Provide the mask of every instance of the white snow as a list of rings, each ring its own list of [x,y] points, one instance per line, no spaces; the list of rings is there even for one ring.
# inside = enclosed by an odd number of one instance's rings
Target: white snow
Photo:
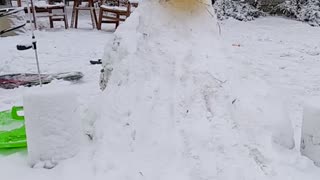
[[[38,7],[42,8],[40,7],[44,8],[58,6],[64,6],[65,4],[61,2],[59,3],[52,4],[48,4],[48,2],[47,1],[39,0],[40,1],[35,1],[34,4],[37,8]]]
[[[82,138],[81,127],[81,121],[77,114],[76,108],[78,107],[77,100],[77,96],[72,91],[68,91],[62,88],[60,89],[52,89],[48,87],[44,87],[40,88],[35,88],[24,94],[23,99],[24,110],[26,131],[28,147],[28,161],[31,167],[39,167],[52,168],[58,164],[62,160],[75,156],[80,151],[80,143]]]
[[[141,1],[139,0],[129,0],[130,3],[139,3]]]
[[[266,179],[315,180],[320,177],[320,169],[314,165],[312,161],[300,154],[301,129],[303,113],[303,101],[306,96],[319,96],[320,82],[319,60],[320,44],[316,37],[320,37],[320,30],[303,23],[280,18],[269,17],[246,23],[230,20],[221,23],[222,34],[218,35],[215,20],[197,11],[191,17],[187,12],[181,11],[174,13],[175,5],[156,7],[144,0],[126,22],[121,25],[115,34],[80,29],[37,31],[41,68],[44,73],[50,73],[68,71],[81,71],[86,75],[81,82],[75,83],[55,81],[46,86],[52,88],[62,88],[79,94],[79,106],[77,111],[80,115],[85,127],[84,132],[94,138],[86,142],[76,156],[61,163],[51,170],[41,169],[31,169],[27,164],[27,156],[24,151],[7,153],[0,155],[1,178],[12,179],[158,179],[262,180]],[[1,38],[0,61],[0,73],[29,72],[37,72],[32,51],[16,52],[15,46],[24,36]],[[9,90],[0,89],[0,111],[22,103],[21,94],[28,89],[36,88],[21,88]],[[106,43],[104,64],[112,73],[105,91],[101,93],[98,86],[100,66],[91,66],[87,61],[103,57],[103,48]],[[90,16],[81,16],[79,24],[90,28],[87,23]],[[293,134],[295,147],[291,149]],[[206,20],[213,20],[208,24]]]
[[[101,5],[100,7],[104,8],[105,9],[115,10],[126,11],[127,9],[127,7],[121,6],[113,6]]]

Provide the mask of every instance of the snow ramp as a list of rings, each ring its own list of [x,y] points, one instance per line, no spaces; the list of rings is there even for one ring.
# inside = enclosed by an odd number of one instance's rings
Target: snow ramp
[[[144,0],[125,23],[121,25],[114,35],[113,41],[107,42],[103,63],[104,71],[101,85],[104,90],[99,100],[93,134],[96,147],[94,154],[94,164],[97,178],[112,179],[144,179],[148,180],[197,179],[245,180],[282,179],[290,172],[295,170],[282,172],[278,171],[277,161],[273,161],[274,153],[270,139],[270,131],[266,130],[264,122],[255,122],[260,110],[249,100],[254,100],[259,92],[254,91],[252,97],[239,103],[232,96],[242,84],[238,80],[238,72],[231,62],[227,62],[219,34],[220,30],[209,1],[191,0],[170,0],[150,1]],[[264,88],[264,84],[257,80],[257,86]],[[244,93],[243,97],[252,95],[242,89]],[[233,107],[236,102],[241,107]],[[250,112],[254,118],[250,117],[246,112]]]

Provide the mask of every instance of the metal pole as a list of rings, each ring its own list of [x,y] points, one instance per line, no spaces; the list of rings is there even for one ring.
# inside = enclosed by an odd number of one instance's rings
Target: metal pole
[[[29,19],[31,28],[32,36],[32,48],[34,49],[35,53],[36,63],[37,65],[38,75],[40,87],[42,86],[41,74],[39,62],[37,50],[37,46],[36,42],[37,43],[35,39],[34,31],[31,18],[31,12],[29,4],[29,0],[25,0],[27,1],[28,11]],[[31,5],[33,9],[33,13],[35,16],[34,12],[35,14],[35,9],[33,5],[33,2]],[[35,17],[34,20],[35,22]],[[32,3],[32,0],[31,1]]]
[[[37,29],[36,15],[36,12],[35,7],[33,1],[34,0],[30,0],[32,11],[34,23],[34,28]]]
[[[38,75],[40,87],[42,86],[41,74],[40,69],[38,56],[37,49],[36,41],[33,37],[34,41],[31,43],[33,44],[33,48],[35,52],[36,61],[38,73]]]

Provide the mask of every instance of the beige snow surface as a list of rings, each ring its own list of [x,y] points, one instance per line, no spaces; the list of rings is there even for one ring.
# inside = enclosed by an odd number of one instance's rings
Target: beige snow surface
[[[85,77],[81,83],[72,83],[56,81],[46,86],[65,88],[79,94],[80,105],[78,112],[82,117],[84,131],[93,137],[92,141],[83,142],[82,150],[77,156],[59,163],[53,170],[28,168],[25,153],[21,152],[0,157],[0,165],[2,177],[13,179],[123,179],[194,180],[202,179],[215,180],[299,180],[303,179],[314,180],[320,178],[320,169],[299,152],[302,109],[302,100],[308,95],[320,95],[319,65],[320,43],[312,37],[320,36],[319,30],[302,23],[278,18],[264,18],[246,23],[229,20],[221,23],[222,32],[219,36],[219,27],[206,2],[192,1],[186,7],[172,1],[143,1],[138,8],[130,17],[113,35],[104,32],[73,30],[57,32],[36,32],[43,47],[39,51],[43,60],[42,68],[45,72],[78,69],[84,72]],[[32,52],[16,53],[13,48],[9,46],[0,50],[0,63],[4,64],[0,72],[5,73],[34,69]],[[103,66],[112,70],[107,87],[103,92],[99,92],[98,81],[100,67],[87,65],[91,57],[102,56],[102,48],[106,41]],[[19,97],[25,88],[10,90],[0,90],[0,106],[2,110],[22,101]],[[6,38],[0,40],[0,44],[13,44],[18,38]],[[299,36],[293,35],[303,31],[308,32],[308,36]],[[87,38],[78,40],[79,36]],[[178,8],[182,11],[172,11]]]

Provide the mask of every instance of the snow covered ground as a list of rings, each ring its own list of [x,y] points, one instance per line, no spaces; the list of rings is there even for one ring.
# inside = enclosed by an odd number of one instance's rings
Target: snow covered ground
[[[72,90],[78,94],[80,102],[79,112],[84,123],[84,131],[92,132],[95,140],[83,142],[83,149],[76,157],[62,162],[53,169],[31,168],[27,165],[26,151],[1,151],[0,160],[1,178],[12,179],[140,179],[192,179],[251,180],[258,179],[315,180],[320,177],[320,169],[299,153],[303,101],[307,96],[320,96],[320,73],[318,69],[320,65],[320,42],[314,37],[320,37],[320,30],[300,22],[274,17],[269,17],[246,23],[230,20],[221,23],[222,35],[214,35],[216,42],[212,42],[208,39],[188,43],[188,38],[192,39],[197,33],[180,34],[187,40],[169,38],[180,30],[151,29],[145,34],[143,43],[137,44],[139,54],[130,55],[121,62],[116,62],[110,83],[105,91],[101,93],[98,85],[101,66],[90,65],[89,60],[102,57],[105,44],[112,42],[113,34],[109,32],[82,29],[36,31],[38,42],[41,68],[44,73],[51,73],[69,71],[82,71],[85,76],[81,82],[73,83],[62,81],[55,81],[47,86]],[[23,72],[37,72],[32,51],[17,51],[15,47],[25,36],[0,38],[0,74]],[[22,95],[28,88],[21,88],[10,90],[0,89],[0,110],[9,109],[12,105],[22,105]],[[199,31],[203,27],[200,21],[197,27],[192,26],[201,38],[212,31]],[[294,133],[294,146],[290,137]],[[123,33],[126,26],[120,27]],[[206,54],[211,48],[213,53]]]

